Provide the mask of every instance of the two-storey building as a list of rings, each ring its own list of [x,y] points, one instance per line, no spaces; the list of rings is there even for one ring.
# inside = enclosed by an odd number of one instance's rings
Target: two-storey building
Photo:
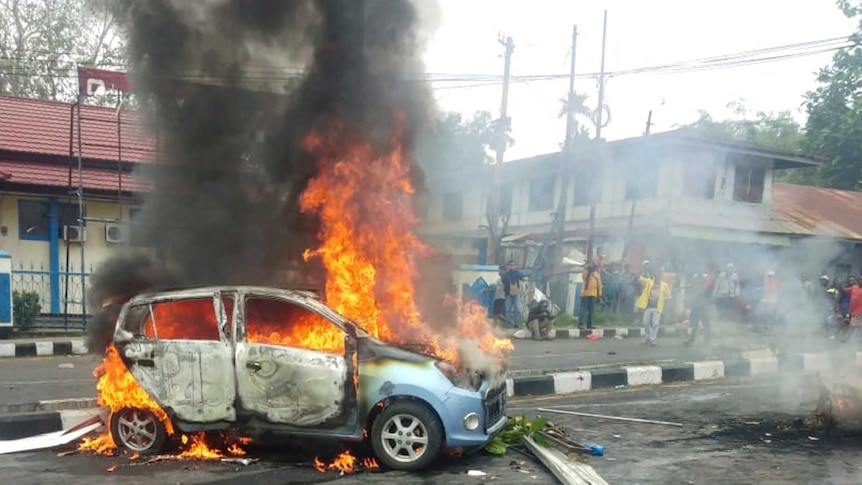
[[[501,167],[502,208],[510,217],[506,239],[509,248],[540,243],[549,237],[552,219],[562,194],[565,199],[565,238],[569,246],[583,250],[587,239],[591,196],[596,201],[595,244],[611,259],[620,259],[624,252],[632,267],[637,268],[643,259],[699,265],[732,261],[742,264],[765,260],[779,248],[789,247],[797,230],[773,213],[773,177],[780,170],[815,166],[816,160],[752,144],[704,135],[682,129],[653,135],[608,142],[600,157],[563,160],[560,152],[508,162]],[[421,232],[440,248],[455,255],[463,262],[483,263],[487,244],[486,215],[491,166],[486,166],[469,173],[429,174],[430,203]],[[510,251],[507,255],[530,265],[529,251]]]

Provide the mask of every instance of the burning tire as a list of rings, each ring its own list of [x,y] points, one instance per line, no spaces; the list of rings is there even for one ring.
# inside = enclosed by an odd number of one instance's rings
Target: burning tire
[[[443,427],[438,417],[426,407],[418,403],[410,402],[396,402],[386,407],[374,422],[372,429],[371,440],[376,456],[388,467],[392,469],[410,471],[422,469],[437,458],[443,442]]]
[[[151,411],[134,408],[125,408],[111,414],[110,421],[111,435],[118,448],[124,448],[140,454],[154,454],[163,450],[167,437],[167,433],[162,422]]]

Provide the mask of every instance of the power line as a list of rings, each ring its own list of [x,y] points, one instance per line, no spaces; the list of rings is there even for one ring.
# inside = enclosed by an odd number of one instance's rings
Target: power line
[[[606,77],[615,77],[639,74],[673,74],[739,67],[786,60],[836,51],[854,45],[845,38],[839,37],[828,39],[791,44],[685,61],[606,72]],[[433,90],[463,89],[499,85],[503,82],[500,76],[478,74],[420,73],[419,76],[403,79],[408,82],[443,83],[462,83],[449,86],[434,86]],[[34,77],[39,76],[55,79],[74,80],[78,78],[76,73],[47,72],[26,65],[3,75],[7,77]],[[274,72],[270,75],[253,73],[239,76],[240,81],[279,82],[301,78],[305,75],[296,67],[295,72],[278,74]],[[568,78],[569,74],[538,74],[534,75],[511,75],[511,83],[522,83],[536,81],[558,80]],[[171,81],[220,81],[223,77],[190,71],[183,74],[162,79]],[[0,60],[39,63],[62,63],[72,65],[72,61],[42,60],[4,57],[0,56]],[[599,73],[593,72],[576,75],[582,78],[597,78]],[[763,57],[763,54],[788,51],[792,52]],[[55,68],[43,67],[48,71]]]

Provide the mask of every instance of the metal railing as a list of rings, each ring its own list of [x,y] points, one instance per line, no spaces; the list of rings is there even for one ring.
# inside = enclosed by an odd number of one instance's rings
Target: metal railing
[[[12,270],[12,290],[20,292],[32,292],[38,295],[41,308],[41,313],[34,326],[36,328],[58,328],[83,329],[83,317],[82,312],[83,304],[92,271],[92,266],[88,271],[83,273],[70,264],[69,271],[60,271],[54,274],[58,281],[58,291],[54,292],[52,286],[52,272],[45,268],[43,264],[26,264],[19,262]],[[54,299],[57,294],[59,311],[52,312],[52,304]]]

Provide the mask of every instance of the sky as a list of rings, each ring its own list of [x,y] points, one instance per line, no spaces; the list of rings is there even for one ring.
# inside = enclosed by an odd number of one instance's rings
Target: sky
[[[576,72],[583,74],[596,73],[600,70],[603,10],[608,12],[605,70],[609,72],[703,58],[850,35],[856,23],[844,16],[832,0],[588,0],[438,0],[439,10],[429,17],[436,30],[430,33],[425,55],[427,72],[434,74],[502,76],[504,47],[499,42],[500,35],[511,36],[516,44],[511,66],[511,76],[569,73],[572,26],[577,24]],[[828,52],[774,62],[697,72],[665,74],[648,73],[612,76],[605,82],[605,103],[611,115],[602,137],[610,140],[643,135],[649,111],[653,110],[653,132],[665,131],[698,119],[698,110],[706,110],[718,120],[732,116],[726,104],[741,99],[752,111],[794,111],[797,118],[804,123],[803,94],[816,86],[816,71],[829,63],[832,53]],[[509,92],[509,108],[515,145],[506,151],[506,161],[558,150],[565,133],[565,120],[558,118],[562,99],[568,90],[567,78],[512,83]],[[441,110],[462,112],[467,118],[480,109],[499,117],[502,85],[472,80],[455,83],[434,82],[434,96]],[[587,104],[593,108],[597,106],[597,78],[577,77],[574,89],[589,96]]]

